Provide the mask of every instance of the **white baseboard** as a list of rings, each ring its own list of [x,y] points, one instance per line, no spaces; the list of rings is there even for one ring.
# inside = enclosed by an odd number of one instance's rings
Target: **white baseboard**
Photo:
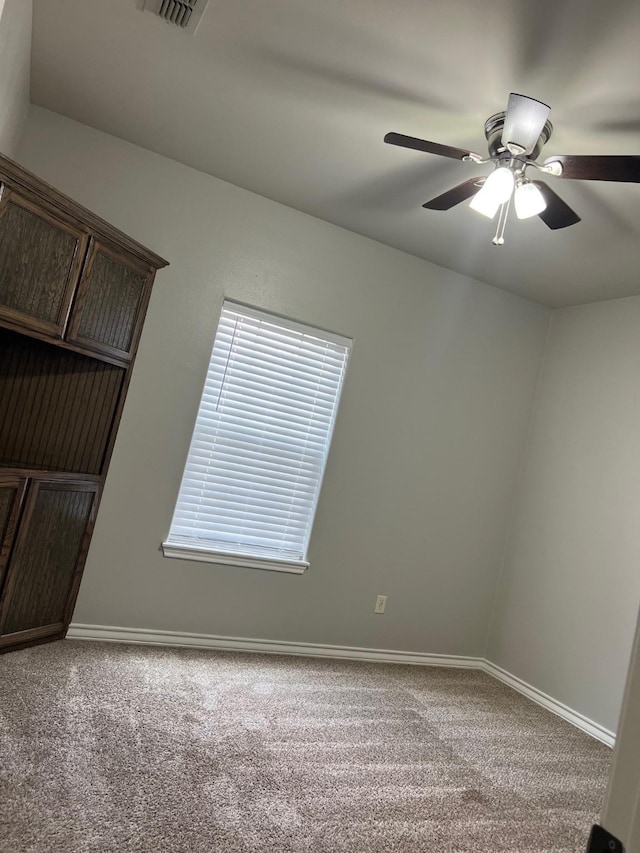
[[[615,742],[615,734],[581,714],[483,658],[343,646],[312,644],[178,632],[71,623],[66,638],[151,645],[274,654],[284,654],[315,657],[417,665],[453,667],[480,670],[508,685],[528,698],[595,738],[612,747]]]
[[[612,748],[615,743],[615,734],[583,715],[489,661],[485,660],[483,668],[486,673],[509,686],[546,709],[567,721]]]
[[[131,628],[78,624],[72,623],[67,634],[67,638],[194,648],[261,653],[282,654],[328,658],[434,666],[455,667],[471,669],[483,669],[483,659],[471,657],[343,646],[325,645],[210,635]]]

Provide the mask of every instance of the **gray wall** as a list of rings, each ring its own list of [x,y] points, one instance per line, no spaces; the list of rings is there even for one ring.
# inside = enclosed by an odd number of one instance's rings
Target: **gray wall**
[[[488,659],[611,730],[616,729],[640,598],[640,391],[640,296],[554,311],[534,412],[523,478],[488,645]]]
[[[0,153],[9,157],[14,157],[29,104],[29,88],[30,68],[32,4],[31,0],[0,0]]]
[[[43,110],[33,108],[18,157],[24,165],[168,258],[172,265],[158,276],[75,615],[75,622],[467,655],[482,653],[549,317],[546,309],[310,217]],[[298,576],[165,559],[158,550],[171,518],[223,294],[353,337],[355,341],[312,539],[308,572]],[[389,595],[386,616],[373,616],[375,594]]]

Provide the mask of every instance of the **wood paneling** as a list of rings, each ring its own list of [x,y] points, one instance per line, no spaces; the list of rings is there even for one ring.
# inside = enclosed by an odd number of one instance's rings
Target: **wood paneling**
[[[12,319],[45,331],[61,334],[68,310],[72,291],[86,245],[87,239],[81,232],[59,222],[42,212],[37,212],[27,203],[5,189],[0,204],[0,311]]]
[[[5,533],[7,530],[8,523],[15,496],[16,491],[15,487],[8,486],[0,484],[0,543],[3,542]]]
[[[29,488],[24,513],[7,577],[0,618],[0,634],[5,635],[51,626],[58,628],[64,622],[70,593],[88,540],[98,485],[91,483],[73,483],[42,480],[32,482]]]
[[[125,369],[4,330],[0,328],[0,465],[5,467],[43,469],[97,474],[101,472],[120,392],[124,381]]]
[[[146,306],[151,278],[151,270],[141,268],[98,243],[94,241],[90,250],[73,308],[67,338],[108,353],[125,356],[129,355],[137,342],[142,312]]]
[[[87,283],[87,292],[78,327],[79,336],[109,345],[120,350],[128,351],[131,345],[134,326],[145,283],[145,277],[122,265],[102,253],[97,253]]]
[[[5,572],[14,539],[23,497],[26,487],[27,479],[16,476],[4,476],[0,474],[0,594],[2,590]]]

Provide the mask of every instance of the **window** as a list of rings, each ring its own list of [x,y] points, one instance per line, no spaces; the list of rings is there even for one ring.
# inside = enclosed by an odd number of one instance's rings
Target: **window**
[[[168,556],[301,573],[308,565],[306,554],[351,344],[351,340],[225,300],[216,336],[207,376],[168,540],[163,545],[164,556]]]

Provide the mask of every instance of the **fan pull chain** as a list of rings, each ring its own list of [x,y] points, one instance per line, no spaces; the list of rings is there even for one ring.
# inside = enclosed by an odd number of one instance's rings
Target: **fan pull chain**
[[[500,246],[504,245],[504,235],[506,224],[511,198],[502,204],[499,211],[497,228],[496,233],[492,241],[493,245]]]

